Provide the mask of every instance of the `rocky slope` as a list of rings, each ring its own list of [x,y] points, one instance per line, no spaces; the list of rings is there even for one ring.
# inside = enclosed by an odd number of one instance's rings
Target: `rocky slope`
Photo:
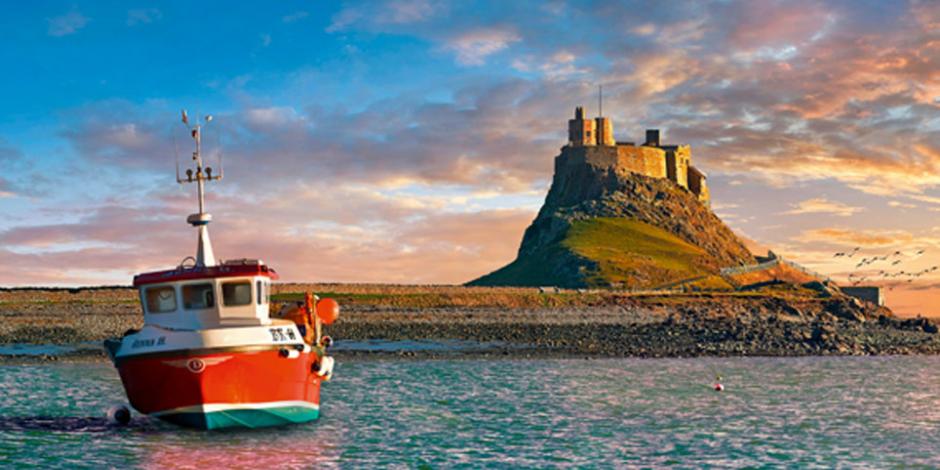
[[[671,273],[666,268],[676,263],[671,259],[659,259],[656,254],[634,249],[637,230],[650,234],[652,229],[634,225],[634,230],[622,230],[622,237],[613,236],[611,227],[601,234],[589,233],[583,243],[571,243],[570,236],[579,226],[586,230],[584,223],[597,219],[625,219],[640,223],[674,237],[677,241],[667,240],[662,234],[654,235],[671,243],[684,243],[700,249],[699,257],[689,262],[692,268],[671,272],[675,277],[684,274],[714,275],[723,267],[752,263],[753,257],[746,247],[724,223],[692,194],[668,180],[651,178],[636,174],[625,174],[587,164],[571,164],[557,159],[553,183],[539,214],[525,232],[516,260],[503,268],[473,281],[469,285],[550,285],[575,288],[620,286],[630,288],[651,288]],[[592,236],[597,238],[593,255],[582,249]]]

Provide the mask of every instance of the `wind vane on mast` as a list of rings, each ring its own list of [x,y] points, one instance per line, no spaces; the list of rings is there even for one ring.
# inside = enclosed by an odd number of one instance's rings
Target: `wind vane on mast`
[[[220,173],[213,175],[212,167],[204,167],[201,152],[201,131],[203,127],[213,120],[212,115],[204,116],[204,123],[198,122],[191,126],[186,111],[182,109],[182,123],[186,125],[195,141],[195,150],[192,155],[192,159],[195,163],[195,169],[189,168],[185,169],[185,179],[180,173],[179,161],[177,159],[176,176],[179,184],[196,182],[197,186],[199,212],[188,217],[187,222],[199,229],[199,239],[196,260],[196,267],[206,267],[216,265],[215,260],[208,234],[208,225],[212,218],[210,214],[205,211],[205,183],[209,181],[220,180],[224,177],[220,155],[219,162]]]

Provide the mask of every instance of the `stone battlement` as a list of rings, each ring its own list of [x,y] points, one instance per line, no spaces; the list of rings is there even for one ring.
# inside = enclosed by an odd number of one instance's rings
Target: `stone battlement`
[[[706,174],[691,165],[691,149],[689,145],[662,145],[660,131],[655,129],[647,130],[645,142],[640,147],[631,142],[617,142],[614,137],[612,120],[604,117],[585,119],[583,106],[575,109],[575,118],[568,121],[569,141],[556,161],[556,172],[565,166],[586,164],[598,168],[605,168],[619,174],[626,172],[641,174],[649,177],[669,179],[681,187],[695,194],[698,199],[706,205],[711,204]]]

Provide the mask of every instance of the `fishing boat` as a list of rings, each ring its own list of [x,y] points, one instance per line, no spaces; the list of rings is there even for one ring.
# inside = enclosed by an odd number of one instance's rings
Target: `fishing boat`
[[[331,379],[334,361],[325,353],[332,340],[323,334],[323,327],[338,319],[338,303],[308,293],[302,305],[284,309],[272,318],[270,298],[271,282],[278,279],[276,271],[258,259],[215,260],[207,228],[213,217],[205,211],[205,187],[208,182],[220,180],[224,173],[213,174],[211,167],[204,167],[201,152],[201,132],[211,115],[191,126],[184,110],[183,120],[195,142],[192,168],[181,175],[177,163],[177,182],[196,184],[199,211],[186,219],[199,232],[196,257],[187,257],[175,268],[135,275],[133,285],[138,291],[145,325],[138,330],[129,330],[122,338],[105,340],[105,348],[118,371],[130,404],[137,411],[182,426],[205,429],[240,427],[254,428],[312,421],[318,418],[321,383]]]

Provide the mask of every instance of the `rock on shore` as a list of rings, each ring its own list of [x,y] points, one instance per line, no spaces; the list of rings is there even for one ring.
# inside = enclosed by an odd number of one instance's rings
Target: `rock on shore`
[[[591,356],[602,357],[635,356],[643,357],[772,355],[777,356],[824,355],[940,354],[940,334],[935,322],[925,319],[896,319],[887,310],[848,298],[812,299],[787,299],[762,295],[744,296],[656,296],[612,297],[599,304],[546,307],[441,306],[420,308],[397,307],[364,302],[349,302],[344,308],[340,321],[328,328],[328,333],[339,341],[374,340],[403,341],[464,341],[488,345],[474,354],[525,356]],[[99,341],[142,326],[134,291],[130,289],[95,298],[43,296],[0,301],[0,345],[15,343],[44,344],[70,344]],[[391,350],[380,355],[460,355],[438,350],[434,353]],[[337,355],[377,355],[347,351]]]

